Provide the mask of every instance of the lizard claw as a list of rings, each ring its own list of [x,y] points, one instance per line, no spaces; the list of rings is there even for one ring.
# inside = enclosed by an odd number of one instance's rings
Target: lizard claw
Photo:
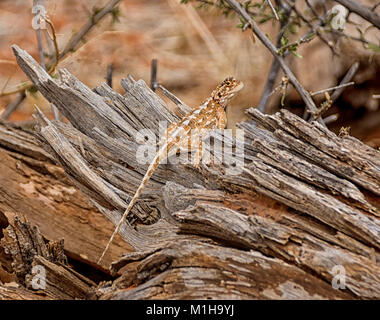
[[[201,168],[200,167],[200,163],[199,159],[195,159],[194,164],[193,162],[193,166],[197,169]]]

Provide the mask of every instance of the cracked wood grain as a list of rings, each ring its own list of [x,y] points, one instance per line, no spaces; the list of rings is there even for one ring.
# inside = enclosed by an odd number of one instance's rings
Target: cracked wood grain
[[[380,153],[352,137],[340,138],[316,122],[308,123],[284,109],[273,115],[265,115],[255,109],[248,109],[250,121],[238,124],[245,132],[244,142],[235,137],[223,141],[234,148],[241,143],[245,152],[237,158],[245,162],[243,170],[231,176],[227,170],[235,158],[226,154],[225,163],[201,164],[199,171],[186,164],[172,164],[160,165],[128,220],[121,226],[120,235],[136,251],[127,254],[112,266],[112,271],[120,277],[110,285],[96,287],[96,295],[103,299],[196,298],[252,298],[271,299],[291,297],[302,299],[379,298],[380,224],[379,217]],[[67,71],[60,71],[60,79],[51,79],[25,51],[13,46],[18,63],[45,97],[57,107],[72,125],[47,120],[42,113],[37,113],[39,141],[46,151],[60,163],[71,180],[110,221],[117,222],[144,174],[147,166],[136,161],[136,152],[139,145],[135,140],[135,133],[142,129],[151,129],[153,135],[158,136],[158,121],[172,122],[178,119],[166,107],[163,101],[141,80],[136,81],[130,76],[121,82],[126,91],[122,96],[103,83],[92,91]],[[349,278],[345,292],[331,288],[334,265],[344,265]],[[216,132],[213,136],[215,142],[222,141],[221,133]],[[213,154],[220,156],[221,150],[214,149]]]
[[[136,279],[144,283],[132,289],[118,289],[103,295],[101,299],[204,299],[208,297],[214,299],[327,299],[331,298],[338,299],[350,298],[349,294],[343,293],[335,294],[329,285],[318,279],[311,276],[302,270],[286,263],[279,259],[267,257],[257,251],[243,251],[232,248],[224,248],[210,244],[193,241],[182,241],[163,248],[147,256],[141,256],[138,263]],[[131,260],[135,261],[139,258],[132,255]]]
[[[28,221],[23,222],[16,216],[14,220],[14,225],[9,225],[4,231],[4,236],[1,240],[0,245],[4,248],[4,252],[12,258],[12,267],[18,279],[20,284],[24,285],[29,291],[25,290],[25,295],[29,292],[37,291],[41,294],[38,288],[34,288],[33,283],[36,273],[33,269],[36,266],[44,268],[45,281],[44,295],[51,299],[82,299],[90,297],[92,292],[91,289],[95,283],[75,271],[68,265],[67,258],[63,251],[64,245],[63,241],[46,241],[36,226],[32,225]]]
[[[372,258],[370,247],[366,247],[364,252],[356,249],[356,253],[348,251],[353,246],[338,240],[334,241],[341,247],[331,246],[326,237],[319,239],[317,235],[310,235],[305,228],[299,224],[293,223],[293,227],[284,225],[269,218],[258,216],[247,216],[223,207],[204,203],[200,203],[193,207],[189,207],[185,210],[175,212],[173,216],[180,222],[183,230],[192,234],[208,235],[222,240],[232,245],[261,251],[266,254],[280,257],[288,261],[292,261],[302,269],[309,268],[330,282],[334,274],[332,270],[335,265],[343,266],[346,270],[347,280],[347,288],[359,296],[369,298],[375,298],[380,296],[380,268]],[[321,226],[314,225],[314,232]],[[294,226],[300,228],[295,230]]]

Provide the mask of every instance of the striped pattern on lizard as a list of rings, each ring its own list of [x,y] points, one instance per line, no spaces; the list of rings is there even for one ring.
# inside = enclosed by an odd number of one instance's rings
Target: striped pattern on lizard
[[[109,240],[107,245],[98,261],[100,263],[121,226],[132,208],[137,201],[148,182],[161,161],[168,158],[177,152],[178,148],[189,147],[189,137],[194,133],[199,135],[203,129],[224,129],[226,125],[226,116],[225,109],[228,103],[244,86],[242,82],[232,77],[228,77],[212,91],[211,95],[197,108],[193,109],[178,122],[171,124],[164,135],[164,138],[159,145],[159,149],[147,170],[145,175],[142,180],[127,208]],[[194,166],[198,168],[202,154],[202,139],[199,137],[197,146],[190,145],[190,147],[196,147],[196,152]]]

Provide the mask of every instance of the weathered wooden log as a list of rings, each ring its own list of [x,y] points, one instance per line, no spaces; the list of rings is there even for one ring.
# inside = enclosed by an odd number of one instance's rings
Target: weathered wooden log
[[[138,265],[133,268],[137,271],[134,277],[136,288],[130,289],[119,289],[103,295],[102,299],[203,299],[207,298],[230,299],[335,299],[353,298],[347,293],[332,291],[330,285],[312,276],[306,272],[279,259],[268,257],[257,251],[246,251],[210,244],[203,242],[186,240],[177,243],[173,243],[168,247],[164,247],[139,259],[127,256],[122,259],[127,266],[131,262],[138,261]]]
[[[68,264],[67,258],[63,250],[63,241],[46,241],[36,226],[31,225],[27,222],[23,222],[16,216],[14,220],[14,225],[9,225],[3,232],[4,236],[1,240],[0,245],[4,250],[5,254],[10,256],[12,261],[11,265],[18,279],[18,283],[23,285],[30,290],[35,290],[44,296],[47,296],[53,299],[79,299],[90,298],[93,294],[91,290],[95,283],[74,271]]]
[[[113,265],[113,271],[121,277],[113,283],[97,287],[97,296],[106,299],[180,298],[299,298],[303,299],[380,298],[380,271],[379,267],[380,233],[379,209],[380,179],[380,153],[351,137],[340,138],[317,123],[308,123],[284,109],[274,115],[264,115],[254,109],[248,109],[252,120],[238,125],[244,132],[244,139],[223,137],[220,132],[212,133],[215,146],[222,142],[235,148],[243,147],[241,154],[224,154],[223,162],[203,163],[198,171],[189,164],[169,164],[160,166],[120,231],[120,235],[135,250]],[[142,80],[136,81],[130,78],[123,80],[124,95],[117,94],[104,84],[91,91],[66,70],[61,70],[59,79],[51,78],[23,49],[13,46],[18,63],[44,96],[63,113],[72,125],[50,121],[38,110],[36,116],[38,123],[37,132],[44,149],[60,163],[75,186],[81,190],[112,223],[116,224],[140,182],[149,163],[140,163],[136,156],[140,145],[135,140],[136,133],[143,129],[150,128],[154,137],[159,134],[159,121],[175,121],[177,117],[170,113],[160,98],[150,90]],[[344,285],[338,291],[331,286],[337,276],[336,268],[345,272]],[[223,151],[205,146],[217,157]],[[232,166],[239,159],[238,166]]]
[[[41,294],[36,293],[21,286],[15,283],[12,285],[5,286],[0,284],[0,300],[53,300],[53,297],[42,296]]]
[[[97,269],[96,262],[108,239],[108,235],[112,230],[112,225],[99,212],[67,178],[62,167],[56,164],[52,156],[39,146],[38,140],[35,134],[12,125],[0,122],[0,239],[2,235],[1,229],[5,228],[11,223],[12,225],[15,216],[26,217],[29,222],[38,227],[42,235],[47,239],[56,241],[65,238],[65,250],[67,255],[78,262],[91,265]],[[128,251],[130,247],[118,237],[111,247],[111,252],[107,259],[109,264],[124,252]],[[0,267],[5,261],[1,259],[1,248],[0,251]]]

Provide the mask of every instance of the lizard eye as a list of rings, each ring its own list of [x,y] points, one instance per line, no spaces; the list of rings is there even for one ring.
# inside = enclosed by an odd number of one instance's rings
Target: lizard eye
[[[231,81],[227,81],[226,84],[228,86],[232,85],[231,84]]]

